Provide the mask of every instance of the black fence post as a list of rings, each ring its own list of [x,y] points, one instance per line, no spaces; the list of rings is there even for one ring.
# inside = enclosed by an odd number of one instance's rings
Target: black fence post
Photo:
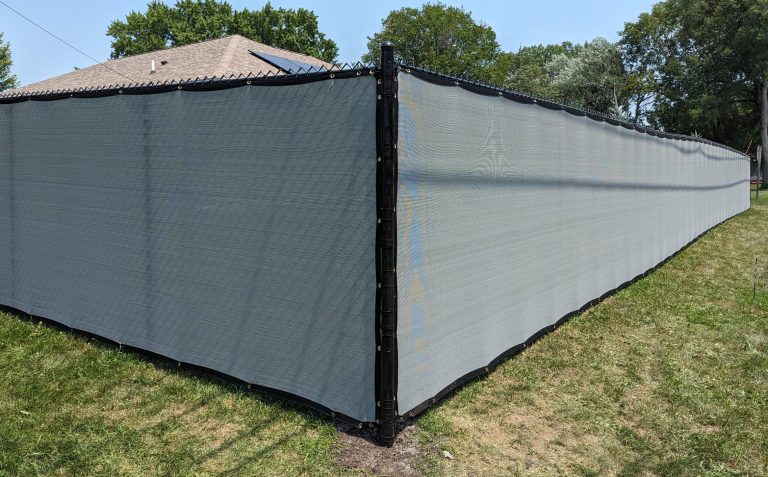
[[[383,445],[390,446],[394,443],[396,422],[398,412],[396,400],[397,384],[397,306],[396,251],[397,145],[397,67],[394,60],[394,46],[390,41],[381,45],[381,59],[377,81],[377,256],[376,264],[377,274],[377,318],[376,393],[378,440]]]

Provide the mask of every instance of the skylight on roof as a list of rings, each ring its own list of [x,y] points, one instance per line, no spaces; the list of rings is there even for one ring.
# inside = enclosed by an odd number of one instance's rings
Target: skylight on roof
[[[302,72],[315,71],[319,69],[318,66],[294,60],[290,60],[286,58],[257,51],[249,50],[251,54],[259,58],[289,74],[296,74]]]

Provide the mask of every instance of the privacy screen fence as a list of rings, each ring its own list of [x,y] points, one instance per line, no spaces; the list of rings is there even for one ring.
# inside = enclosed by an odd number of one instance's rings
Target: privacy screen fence
[[[382,443],[392,444],[397,422],[421,411],[461,383],[484,372],[582,308],[657,266],[705,231],[749,207],[749,157],[703,139],[654,132],[581,110],[393,63],[392,46],[384,46],[380,67],[343,69],[305,74],[3,98],[0,114],[0,303],[130,346],[226,374],[366,427],[377,427]]]

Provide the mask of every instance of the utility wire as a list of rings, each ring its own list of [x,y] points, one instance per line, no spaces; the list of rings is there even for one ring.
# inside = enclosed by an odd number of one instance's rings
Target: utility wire
[[[26,16],[6,3],[2,0],[0,0],[0,4],[4,5],[7,8],[32,24],[57,40],[95,62],[118,75],[127,79],[133,83],[138,83],[131,78],[117,71],[89,55],[61,38]]]

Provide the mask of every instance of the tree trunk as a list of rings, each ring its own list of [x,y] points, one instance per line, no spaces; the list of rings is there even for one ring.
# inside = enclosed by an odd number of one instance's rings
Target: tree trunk
[[[761,114],[761,125],[760,130],[761,134],[762,155],[763,189],[768,189],[768,74],[763,76],[760,94]]]

